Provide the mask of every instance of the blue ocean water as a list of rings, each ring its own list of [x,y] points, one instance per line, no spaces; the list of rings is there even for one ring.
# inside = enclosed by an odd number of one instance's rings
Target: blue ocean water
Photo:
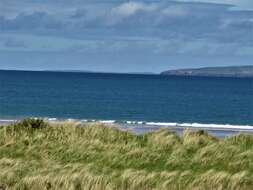
[[[156,122],[201,123],[205,123],[245,125],[253,125],[253,78],[219,78],[197,77],[178,77],[154,75],[106,74],[88,73],[46,72],[2,71],[0,71],[0,118],[4,118],[43,117],[83,119],[118,120],[152,121]]]

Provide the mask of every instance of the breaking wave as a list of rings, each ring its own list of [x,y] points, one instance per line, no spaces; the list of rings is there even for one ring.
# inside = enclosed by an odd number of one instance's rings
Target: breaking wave
[[[69,119],[48,118],[44,119],[50,122],[73,121],[78,121],[82,123],[96,122],[106,124],[117,124],[125,126],[136,126],[134,127],[140,126],[146,128],[144,127],[150,128],[148,127],[167,128],[191,128],[212,129],[217,129],[244,130],[248,130],[253,131],[253,125],[242,125],[222,124],[213,124],[193,123],[185,123],[165,122],[156,122],[136,121],[128,121],[108,120],[104,120],[84,119],[78,120],[69,118]],[[18,119],[0,119],[0,124],[13,123],[19,121]]]

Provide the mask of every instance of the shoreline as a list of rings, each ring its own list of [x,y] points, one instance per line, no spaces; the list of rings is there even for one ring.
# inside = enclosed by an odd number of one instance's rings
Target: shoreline
[[[190,123],[179,123],[159,122],[155,122],[133,121],[128,121],[106,120],[98,120],[76,119],[68,119],[46,118],[42,118],[42,119],[51,124],[69,122],[75,122],[83,124],[94,123],[99,123],[120,128],[122,130],[131,130],[137,134],[141,134],[147,132],[156,131],[163,128],[170,129],[180,134],[186,129],[199,130],[205,130],[215,135],[216,136],[226,136],[241,133],[253,133],[253,126],[249,125],[242,125],[220,124],[212,124]],[[4,126],[21,121],[23,119],[0,119],[0,126]],[[33,117],[31,118],[35,118],[37,117]]]

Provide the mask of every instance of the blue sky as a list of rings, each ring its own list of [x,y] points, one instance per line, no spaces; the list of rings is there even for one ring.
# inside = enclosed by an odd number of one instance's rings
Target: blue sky
[[[50,70],[55,69],[87,70],[107,72],[159,72],[163,70],[177,68],[234,65],[253,65],[253,0],[134,0],[130,1],[112,0],[6,0],[0,0],[0,69]]]

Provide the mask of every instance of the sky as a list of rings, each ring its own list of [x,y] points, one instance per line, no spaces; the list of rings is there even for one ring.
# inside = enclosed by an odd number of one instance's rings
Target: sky
[[[105,72],[159,72],[170,69],[238,65],[253,65],[253,0],[120,0],[11,0],[0,0],[0,69],[29,70],[79,70]]]

